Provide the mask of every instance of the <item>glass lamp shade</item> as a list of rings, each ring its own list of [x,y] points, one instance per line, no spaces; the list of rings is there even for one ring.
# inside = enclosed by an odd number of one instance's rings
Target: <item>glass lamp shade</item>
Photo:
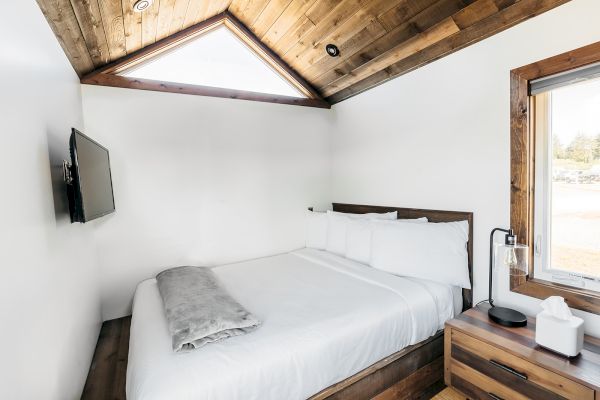
[[[512,229],[494,228],[490,234],[489,294],[488,299],[491,307],[488,310],[488,315],[491,321],[504,326],[511,327],[521,327],[527,325],[527,317],[522,313],[512,309],[495,305],[492,296],[492,291],[494,283],[499,281],[507,283],[518,277],[525,277],[528,272],[528,267],[529,251],[527,246],[517,244],[517,238]],[[508,272],[510,279],[493,279],[493,275],[494,269],[501,269],[503,273]],[[505,236],[504,245],[494,244],[494,234],[499,231],[504,232]],[[507,286],[506,290],[510,290]]]
[[[528,274],[529,252],[529,246],[519,244],[511,245],[502,244],[495,247],[497,253],[495,259],[503,265],[508,271],[509,275],[517,277],[523,277]]]

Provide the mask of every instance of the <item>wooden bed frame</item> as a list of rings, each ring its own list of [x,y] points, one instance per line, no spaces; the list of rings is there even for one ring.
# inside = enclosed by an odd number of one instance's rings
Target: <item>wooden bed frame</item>
[[[443,329],[432,337],[414,345],[408,347],[383,359],[358,373],[342,381],[323,390],[309,399],[312,400],[335,400],[339,399],[352,400],[374,399],[378,400],[399,399],[428,399],[444,388],[443,371]],[[473,257],[473,213],[469,212],[446,211],[334,203],[332,210],[345,213],[398,212],[398,219],[427,217],[430,222],[450,222],[467,220],[469,224],[469,240],[467,245],[469,276],[472,285]],[[472,307],[472,290],[463,289],[463,311]]]
[[[378,400],[403,399],[429,399],[444,387],[443,374],[443,331],[439,331],[434,336],[391,355],[350,377],[323,390],[309,400],[331,400],[338,399],[351,400],[374,399]],[[104,399],[125,400],[125,385],[129,343],[129,332],[131,317],[124,317],[103,323],[93,359],[82,395],[83,400],[99,400]],[[432,222],[445,222],[469,220],[468,262],[470,279],[472,283],[473,214],[468,212],[441,211],[388,207],[344,204],[334,203],[332,208],[336,211],[351,213],[384,212],[397,211],[399,218],[415,218],[426,217]],[[471,290],[463,290],[463,310],[470,308],[472,303]]]

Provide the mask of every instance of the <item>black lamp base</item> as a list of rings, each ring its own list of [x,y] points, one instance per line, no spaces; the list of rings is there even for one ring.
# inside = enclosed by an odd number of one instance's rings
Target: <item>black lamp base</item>
[[[527,325],[527,317],[522,313],[512,309],[501,307],[494,306],[488,310],[489,318],[493,321],[501,325],[509,327],[522,327]]]

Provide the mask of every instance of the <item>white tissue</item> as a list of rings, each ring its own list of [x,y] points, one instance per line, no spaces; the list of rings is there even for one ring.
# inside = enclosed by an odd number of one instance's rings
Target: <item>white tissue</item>
[[[571,311],[565,302],[564,298],[559,296],[551,296],[540,303],[541,307],[548,313],[554,317],[561,320],[569,320],[573,317]]]

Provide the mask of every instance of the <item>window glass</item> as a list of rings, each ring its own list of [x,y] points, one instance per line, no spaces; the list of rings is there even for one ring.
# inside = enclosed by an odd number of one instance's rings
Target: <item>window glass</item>
[[[249,48],[233,33],[226,26],[221,26],[210,31],[191,41],[145,63],[118,74],[128,77],[161,81],[248,91],[302,98],[306,97],[291,84],[274,70],[261,58]]]
[[[542,273],[550,274],[559,281],[569,284],[569,278],[578,286],[598,285],[593,280],[600,277],[600,78],[567,86],[536,96],[536,158],[541,161],[542,171],[536,171],[536,209],[535,213],[536,261],[542,264]]]

